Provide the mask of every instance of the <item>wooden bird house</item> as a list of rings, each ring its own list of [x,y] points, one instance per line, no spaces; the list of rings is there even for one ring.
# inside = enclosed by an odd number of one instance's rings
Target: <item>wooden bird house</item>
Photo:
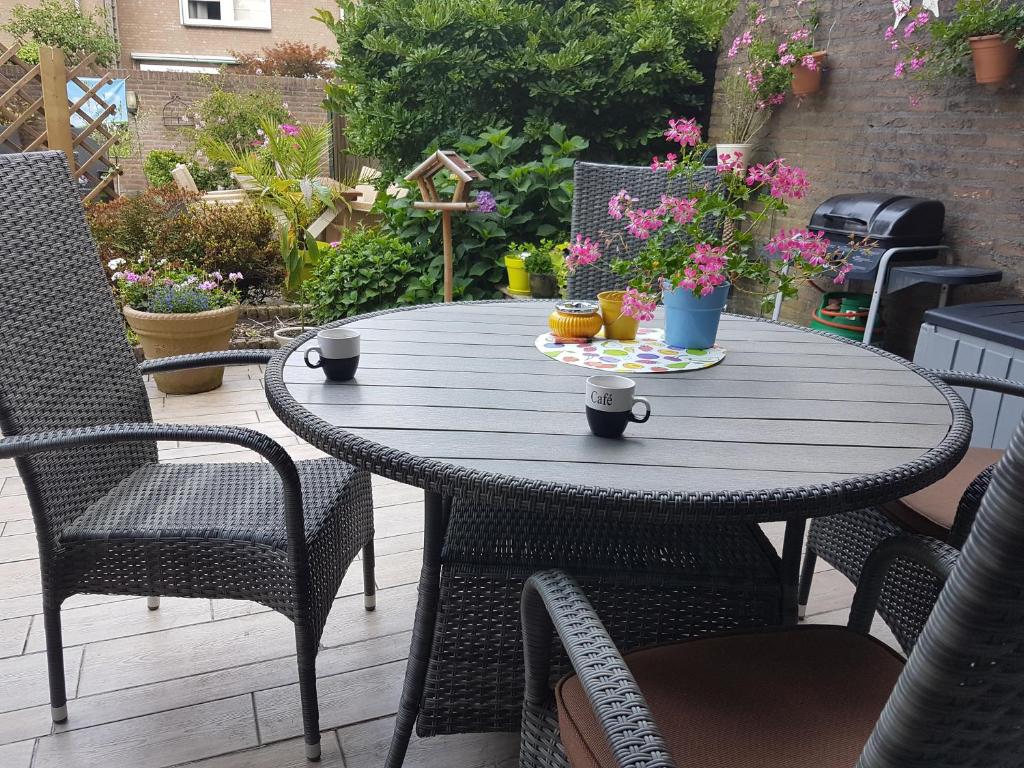
[[[407,181],[415,181],[419,189],[422,200],[413,202],[413,208],[441,211],[444,255],[444,302],[451,302],[453,297],[453,257],[451,215],[453,211],[464,212],[472,211],[479,207],[477,203],[468,199],[473,182],[486,178],[453,150],[437,150],[414,169],[405,177]],[[456,179],[456,186],[451,200],[441,200],[433,178],[441,171],[448,171]]]

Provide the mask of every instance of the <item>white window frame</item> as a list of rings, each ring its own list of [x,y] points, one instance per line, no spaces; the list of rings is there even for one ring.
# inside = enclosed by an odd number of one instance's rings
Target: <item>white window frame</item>
[[[201,0],[205,2],[219,2],[221,6],[222,18],[218,20],[206,19],[191,19],[188,14],[188,6],[189,0],[179,0],[180,15],[182,26],[216,27],[241,29],[272,30],[271,0],[266,0],[266,24],[257,24],[236,22],[233,17],[234,9],[232,0]]]

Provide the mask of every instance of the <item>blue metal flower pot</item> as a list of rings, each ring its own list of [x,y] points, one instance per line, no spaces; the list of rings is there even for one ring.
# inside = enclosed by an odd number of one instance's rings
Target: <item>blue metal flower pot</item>
[[[726,283],[714,289],[712,293],[702,297],[695,296],[692,291],[681,288],[670,289],[666,286],[663,291],[662,297],[665,308],[665,340],[669,346],[691,349],[707,349],[714,345],[721,315],[728,299],[730,284]]]

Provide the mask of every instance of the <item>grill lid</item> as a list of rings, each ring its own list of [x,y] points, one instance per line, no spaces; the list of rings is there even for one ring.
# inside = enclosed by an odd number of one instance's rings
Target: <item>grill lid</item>
[[[852,236],[873,239],[881,248],[922,245],[936,245],[941,241],[944,221],[944,206],[941,201],[886,193],[859,193],[834,196],[819,205],[810,219],[809,228],[823,232],[837,245]]]

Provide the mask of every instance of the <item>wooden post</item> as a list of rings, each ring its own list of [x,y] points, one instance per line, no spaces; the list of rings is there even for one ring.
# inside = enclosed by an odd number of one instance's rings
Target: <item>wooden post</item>
[[[450,303],[453,301],[453,262],[452,229],[451,210],[442,210],[442,226],[444,257],[444,303]]]
[[[51,46],[40,46],[39,53],[40,76],[46,131],[46,142],[49,149],[63,151],[67,157],[68,164],[73,178],[77,175],[74,151],[74,144],[70,121],[70,111],[67,93],[67,83],[65,57],[61,49]]]

